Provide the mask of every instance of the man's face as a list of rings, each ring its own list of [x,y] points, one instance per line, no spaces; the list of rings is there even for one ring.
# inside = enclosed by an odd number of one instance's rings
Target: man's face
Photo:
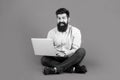
[[[65,32],[67,30],[69,19],[65,13],[63,14],[58,14],[57,17],[57,25],[58,31],[63,32]]]

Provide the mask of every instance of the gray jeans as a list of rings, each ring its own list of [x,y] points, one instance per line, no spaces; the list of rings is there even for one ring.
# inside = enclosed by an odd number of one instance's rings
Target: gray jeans
[[[80,48],[70,57],[56,57],[48,56],[44,56],[41,58],[41,62],[43,66],[52,67],[56,67],[60,73],[61,72],[62,72],[68,69],[69,67],[74,66],[80,64],[84,57],[86,53],[85,49],[84,48]]]

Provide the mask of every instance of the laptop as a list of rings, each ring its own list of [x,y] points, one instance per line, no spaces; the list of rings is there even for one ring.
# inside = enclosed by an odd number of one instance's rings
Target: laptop
[[[52,39],[44,38],[31,38],[33,48],[34,52],[35,55],[44,56],[56,56],[57,50],[54,48]]]

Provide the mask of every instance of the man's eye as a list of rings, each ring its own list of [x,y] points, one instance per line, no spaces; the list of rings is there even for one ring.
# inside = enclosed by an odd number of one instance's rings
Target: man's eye
[[[62,18],[57,18],[60,20]]]
[[[65,19],[65,17],[61,18],[64,19]]]

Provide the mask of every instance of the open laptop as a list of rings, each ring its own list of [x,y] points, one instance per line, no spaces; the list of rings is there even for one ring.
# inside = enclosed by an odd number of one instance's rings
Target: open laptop
[[[35,55],[46,56],[56,56],[57,50],[54,48],[52,39],[44,38],[31,38],[32,44],[33,45],[34,53]]]

